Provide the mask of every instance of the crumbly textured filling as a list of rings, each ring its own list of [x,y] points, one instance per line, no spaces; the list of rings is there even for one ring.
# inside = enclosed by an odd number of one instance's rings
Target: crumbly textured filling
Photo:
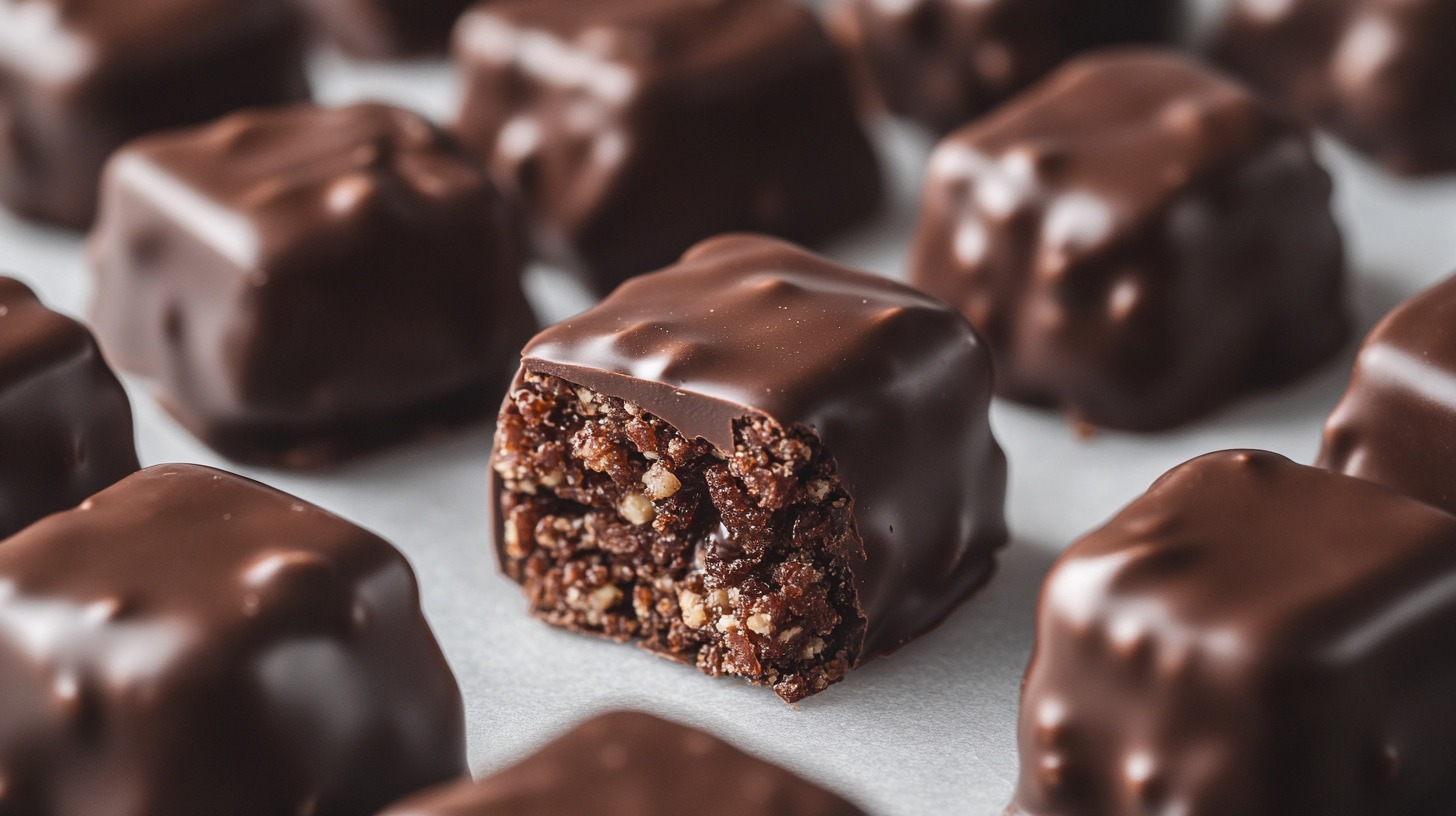
[[[523,585],[535,615],[554,625],[623,641],[636,640],[651,651],[695,665],[710,675],[732,674],[771,688],[790,703],[821,691],[844,676],[863,625],[857,613],[849,562],[860,547],[848,497],[836,477],[834,463],[811,430],[784,427],[764,418],[744,418],[735,424],[733,451],[721,451],[703,439],[687,439],[668,423],[622,400],[550,376],[533,374],[512,394],[499,422],[493,466],[502,480],[503,560],[508,575]]]

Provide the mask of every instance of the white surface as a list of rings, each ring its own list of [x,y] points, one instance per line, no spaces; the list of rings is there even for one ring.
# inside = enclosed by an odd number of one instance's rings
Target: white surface
[[[485,499],[489,431],[481,430],[371,458],[339,472],[305,476],[229,466],[186,434],[131,382],[143,463],[186,461],[230,467],[345,515],[389,538],[408,554],[419,572],[428,611],[459,678],[467,701],[473,768],[483,772],[499,767],[596,709],[620,705],[640,707],[696,723],[838,789],[883,815],[998,814],[1010,795],[1016,768],[1014,726],[1019,680],[1029,653],[1036,590],[1054,554],[1137,495],[1164,470],[1203,452],[1232,447],[1262,447],[1308,462],[1316,450],[1321,422],[1343,388],[1353,349],[1302,383],[1237,405],[1182,432],[1142,437],[1110,433],[1079,441],[1059,417],[998,403],[993,422],[1011,462],[1010,519],[1015,536],[994,582],[941,628],[893,657],[873,663],[794,710],[766,690],[709,678],[633,649],[557,632],[527,617],[518,589],[495,573],[487,541]],[[1395,302],[1456,269],[1456,183],[1402,184],[1335,148],[1325,147],[1338,184],[1339,209],[1354,256],[1352,295],[1363,329]],[[18,224],[0,215],[0,266],[34,285],[54,308],[83,313],[90,289],[81,242],[73,236]],[[884,134],[898,195],[894,207],[874,229],[828,250],[846,262],[898,276],[915,216],[915,194],[928,141],[905,129]],[[444,65],[397,68],[360,67],[327,60],[318,66],[320,96],[335,103],[366,96],[393,100],[439,117],[448,116],[456,89]],[[530,286],[544,317],[558,320],[586,303],[577,290],[537,270]]]

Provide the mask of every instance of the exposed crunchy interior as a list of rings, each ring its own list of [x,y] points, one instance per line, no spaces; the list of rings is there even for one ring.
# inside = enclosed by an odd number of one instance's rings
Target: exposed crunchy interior
[[[510,398],[498,425],[494,468],[502,480],[503,560],[507,574],[522,584],[536,615],[557,626],[625,641],[634,639],[653,652],[693,664],[710,675],[732,674],[772,688],[789,703],[821,691],[844,676],[863,631],[849,565],[862,546],[854,525],[850,500],[838,482],[832,458],[808,428],[784,428],[763,417],[746,417],[735,423],[735,450],[723,451],[703,439],[687,439],[668,423],[630,403],[550,376],[530,374]]]

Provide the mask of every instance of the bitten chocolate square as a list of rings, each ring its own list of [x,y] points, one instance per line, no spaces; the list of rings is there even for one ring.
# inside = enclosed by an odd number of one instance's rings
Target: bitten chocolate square
[[[882,194],[877,159],[859,123],[847,74],[829,38],[811,12],[791,0],[490,0],[469,11],[458,26],[455,50],[467,86],[456,129],[463,140],[490,160],[494,171],[525,202],[539,252],[550,261],[578,270],[603,294],[627,277],[667,265],[695,242],[728,231],[753,230],[804,242],[817,241],[872,214]]]
[[[402,796],[465,772],[464,720],[460,692],[420,610],[416,581],[405,559],[385,541],[327,512],[247,479],[193,465],[164,465],[141,471],[67,512],[49,517],[0,545],[0,794],[0,811],[10,814],[141,816],[367,816]]]
[[[324,36],[347,54],[362,59],[391,59],[440,54],[447,52],[454,25],[474,0],[299,0],[311,15]]]
[[[84,230],[95,215],[102,166],[111,152],[133,138],[146,133],[204,122],[239,108],[292,102],[308,98],[303,49],[304,35],[298,16],[285,0],[0,0],[0,203],[24,217]]]
[[[596,716],[551,742],[522,761],[478,781],[465,781],[437,788],[392,807],[380,816],[521,816],[525,814],[589,814],[603,816],[865,816],[863,811],[836,795],[777,766],[750,755],[706,733],[643,713],[619,711]]]
[[[108,168],[104,209],[90,246],[98,287],[92,315],[108,355],[124,368],[153,379],[167,408],[206,443],[234,459],[293,467],[317,466],[492,413],[520,345],[536,325],[520,286],[520,228],[479,162],[434,126],[410,112],[369,103],[339,110],[304,106],[241,113],[202,128],[148,137],[121,150]]]
[[[1041,595],[1035,651],[1024,686],[1020,723],[1021,782],[1011,814],[1022,816],[1138,816],[1174,813],[1252,816],[1393,816],[1456,813],[1456,697],[1450,693],[1456,660],[1448,646],[1456,640],[1456,518],[1364,480],[1304,466],[1265,452],[1233,451],[1207,455],[1174,469],[1103,528],[1074,545],[1054,566]]]
[[[597,307],[542,332],[522,351],[522,367],[500,416],[493,459],[497,546],[502,570],[523,586],[534,614],[556,626],[638,644],[656,654],[768,686],[790,703],[823,690],[853,667],[894,650],[936,625],[991,576],[996,550],[1004,544],[1005,460],[989,429],[990,358],[966,321],[949,306],[899,283],[842,267],[777,240],[730,235],[699,244],[674,267],[630,280]]]
[[[28,287],[13,279],[0,277],[0,538],[7,537],[47,514],[74,507],[87,497],[138,469],[131,408],[124,390],[101,355],[94,338],[83,325],[44,307]]]
[[[1375,327],[1362,345],[1345,396],[1327,420],[1319,465],[1377,482],[1456,514],[1456,278],[1451,278],[1398,306]]]
[[[1446,0],[1289,0],[1275,4],[1258,0],[1236,0],[1214,45],[1215,56],[1279,105],[1304,118],[1329,128],[1333,133],[1396,172],[1413,175],[1456,171],[1456,94],[1452,90],[1452,77],[1456,75],[1456,54],[1449,45],[1456,39],[1456,5]]]
[[[868,93],[878,105],[944,133],[969,122],[1038,80],[1080,51],[1115,43],[1172,41],[1182,19],[1179,0],[858,0],[836,0],[830,7],[831,29],[852,60]]]
[[[911,264],[913,282],[959,306],[984,337],[996,357],[997,393],[1019,401],[1062,409],[1080,424],[1143,431],[1164,430],[1195,419],[1249,390],[1285,383],[1331,357],[1348,335],[1342,242],[1330,210],[1331,180],[1313,157],[1306,133],[1231,80],[1186,58],[1149,49],[1123,49],[1081,57],[1009,104],[944,139],[931,158]]]

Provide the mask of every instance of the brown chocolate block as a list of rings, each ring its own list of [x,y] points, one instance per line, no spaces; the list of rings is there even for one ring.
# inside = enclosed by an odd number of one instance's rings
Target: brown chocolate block
[[[303,24],[284,0],[0,0],[0,203],[21,216],[83,230],[91,223],[97,204],[99,178],[107,156],[126,141],[146,133],[204,122],[239,108],[299,101],[309,96],[303,56]]]
[[[0,538],[7,537],[47,514],[74,507],[87,497],[138,469],[131,410],[126,394],[103,358],[91,333],[79,323],[45,308],[27,286],[13,279],[0,277]]]
[[[599,306],[539,334],[522,352],[522,368],[500,416],[493,459],[498,552],[503,570],[525,588],[534,615],[563,628],[637,643],[656,654],[769,687],[790,702],[821,691],[860,664],[896,649],[934,627],[990,577],[996,550],[1004,544],[1005,460],[989,431],[990,359],[968,324],[949,306],[901,284],[845,268],[780,241],[756,236],[727,236],[702,243],[668,270],[632,279]]]
[[[465,772],[464,721],[460,692],[421,612],[415,578],[404,558],[385,541],[335,516],[252,481],[195,465],[163,465],[135,474],[70,511],[43,519],[0,547],[0,813],[54,816],[283,816],[368,816],[395,799]]]
[[[520,285],[521,251],[517,225],[480,163],[427,121],[399,109],[370,104],[336,110],[305,106],[241,113],[202,128],[148,137],[123,149],[108,168],[103,215],[90,243],[99,287],[93,310],[97,330],[110,357],[122,367],[154,379],[166,406],[207,444],[234,459],[293,467],[322,465],[426,432],[491,415],[520,344],[535,327]]]
[[[1021,97],[943,140],[931,159],[912,261],[912,281],[962,308],[996,355],[997,393],[1019,401],[1063,409],[1079,423],[1152,432],[1186,423],[1253,389],[1285,383],[1327,359],[1347,338],[1342,240],[1330,211],[1331,179],[1313,158],[1305,131],[1261,104],[1248,90],[1188,59],[1151,49],[1112,50],[1077,59]]]
[[[395,59],[446,53],[455,22],[475,0],[298,0],[313,18],[325,37],[346,53],[360,59]]]
[[[840,0],[830,6],[831,29],[850,57],[874,102],[891,112],[919,122],[944,134],[993,108],[1041,78],[1078,52],[1114,43],[1171,42],[1182,19],[1178,0]]]
[[[1142,816],[1171,813],[1252,816],[1421,816],[1456,812],[1456,699],[1450,692],[1456,668],[1449,644],[1456,641],[1456,518],[1364,480],[1298,465],[1269,452],[1231,451],[1205,456],[1174,469],[1103,528],[1074,545],[1054,566],[1041,595],[1036,647],[1024,687],[1020,720],[1021,781],[1011,813],[1021,816]]]
[[[456,33],[456,52],[467,87],[457,127],[460,138],[489,159],[496,174],[525,201],[539,251],[547,260],[578,270],[603,294],[627,277],[667,265],[696,241],[727,231],[753,230],[804,242],[818,240],[869,217],[881,198],[881,181],[876,157],[858,121],[847,75],[830,40],[812,13],[790,0],[491,0],[466,13]]]
[[[608,816],[865,816],[864,812],[847,801],[779,767],[752,756],[709,734],[643,713],[620,711],[600,715],[576,727],[519,763],[475,782],[468,780],[434,789],[394,806],[380,816],[525,816],[529,814],[586,814]]]
[[[1319,465],[1377,482],[1456,514],[1456,278],[1452,278],[1409,300],[1390,313],[1367,337],[1355,364],[1347,392],[1327,421]]]
[[[1274,4],[1263,0],[1237,0],[1215,46],[1216,57],[1246,78],[1273,101],[1300,116],[1323,126],[1396,172],[1413,175],[1456,171],[1456,94],[1452,94],[1452,77],[1456,75],[1456,54],[1449,46],[1456,37],[1456,5],[1446,0],[1290,0]]]

